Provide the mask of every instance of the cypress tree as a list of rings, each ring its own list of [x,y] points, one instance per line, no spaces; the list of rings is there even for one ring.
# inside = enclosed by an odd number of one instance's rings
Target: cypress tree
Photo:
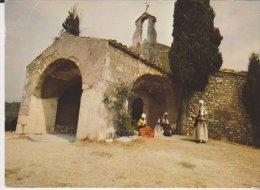
[[[246,81],[244,89],[244,103],[247,113],[248,113],[253,125],[253,135],[254,145],[258,147],[260,147],[260,59],[258,54],[252,53],[249,59],[248,72]]]
[[[69,14],[65,20],[62,25],[65,31],[73,35],[78,36],[79,36],[80,32],[80,27],[79,29],[80,22],[80,18],[79,20],[77,5],[74,5],[68,13]]]
[[[222,56],[218,48],[223,37],[220,34],[219,29],[214,27],[214,20],[215,14],[213,9],[210,5],[210,0],[177,0],[175,4],[174,13],[173,34],[172,32],[173,40],[169,54],[170,65],[173,75],[173,79],[179,87],[180,93],[177,100],[177,109],[178,114],[177,121],[177,133],[181,133],[184,118],[183,115],[185,112],[186,103],[192,93],[197,90],[202,91],[208,82],[209,76],[219,70],[222,64]]]

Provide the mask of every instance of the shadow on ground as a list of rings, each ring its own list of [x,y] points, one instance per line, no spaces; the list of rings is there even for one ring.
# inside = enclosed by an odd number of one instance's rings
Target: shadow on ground
[[[67,140],[68,142],[72,142],[71,143],[76,141],[76,136],[75,135],[63,134],[51,134],[59,138],[61,138]]]
[[[72,143],[76,141],[76,137],[74,135],[64,134],[30,134],[28,135],[31,140],[37,142],[50,142],[67,143]]]
[[[190,138],[182,138],[181,140],[185,141],[189,141],[195,143],[200,143],[198,141]]]

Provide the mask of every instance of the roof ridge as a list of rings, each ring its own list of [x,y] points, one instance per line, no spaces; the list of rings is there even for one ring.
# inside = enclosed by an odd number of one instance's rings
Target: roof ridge
[[[220,68],[219,71],[225,73],[230,73],[239,75],[244,76],[246,76],[248,72],[247,71],[237,70],[225,68]]]
[[[118,42],[115,40],[108,40],[109,45],[110,45],[126,53],[134,58],[139,60],[145,64],[146,65],[154,68],[158,70],[163,73],[169,74],[169,72],[168,72],[155,63],[156,62],[150,61],[141,57],[140,54],[130,49],[125,45],[122,45],[124,44]]]

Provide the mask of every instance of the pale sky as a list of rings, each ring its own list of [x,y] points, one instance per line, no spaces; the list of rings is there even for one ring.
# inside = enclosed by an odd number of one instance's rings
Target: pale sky
[[[114,39],[130,47],[135,27],[134,21],[145,11],[144,0],[97,0],[95,1],[85,0],[7,0],[5,8],[6,42],[5,47],[6,51],[5,58],[5,101],[21,101],[22,91],[25,78],[26,67],[37,56],[51,44],[53,37],[57,36],[58,32],[62,27],[61,25],[65,19],[68,11],[73,5],[76,2],[81,13],[81,27],[82,31],[81,36],[86,36],[109,39]],[[223,61],[222,68],[228,68],[238,70],[247,70],[249,56],[253,52],[260,53],[260,1],[221,1],[210,1],[216,14],[215,21],[215,27],[219,28],[223,38],[220,48],[222,53]],[[157,31],[157,42],[170,46],[172,41],[172,32],[174,1],[166,0],[150,0],[150,6],[148,12],[156,17],[157,21],[155,26]]]

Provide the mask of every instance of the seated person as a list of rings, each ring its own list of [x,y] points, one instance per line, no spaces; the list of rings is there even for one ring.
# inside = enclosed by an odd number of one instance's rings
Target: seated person
[[[155,134],[155,136],[159,136],[163,135],[164,131],[162,126],[161,125],[162,118],[160,117],[157,122],[157,124],[154,128]]]
[[[163,128],[164,132],[163,135],[166,136],[172,136],[172,131],[171,126],[168,119],[168,113],[166,113],[168,112],[164,113],[163,117],[158,120],[158,124],[159,122],[160,124]]]
[[[137,128],[139,131],[140,136],[145,137],[154,137],[154,133],[153,129],[148,126],[147,127],[146,116],[144,113],[141,116],[141,117],[138,122],[138,128]]]

